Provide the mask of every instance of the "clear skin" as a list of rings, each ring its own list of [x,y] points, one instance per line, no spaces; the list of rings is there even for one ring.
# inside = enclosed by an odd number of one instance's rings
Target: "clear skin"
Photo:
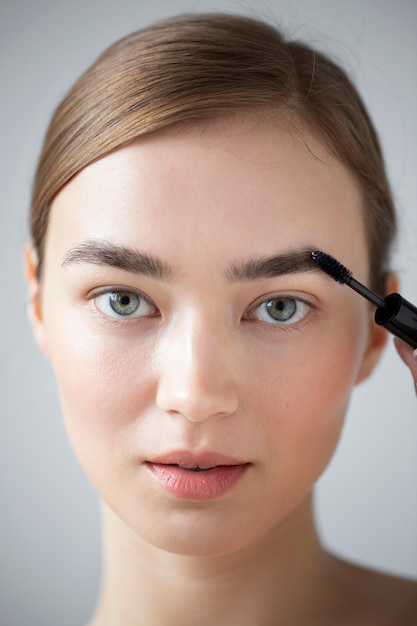
[[[360,194],[350,173],[306,130],[305,141],[277,126],[244,118],[186,130],[160,132],[122,148],[83,170],[55,198],[49,223],[42,283],[36,283],[36,255],[27,249],[27,267],[33,299],[31,317],[39,345],[53,363],[69,437],[82,465],[103,500],[106,565],[103,588],[93,626],[149,624],[230,625],[314,624],[352,614],[354,625],[379,623],[390,608],[384,605],[372,618],[376,598],[367,589],[368,573],[352,576],[353,569],[327,554],[319,545],[313,521],[311,491],[336,449],[352,387],[371,373],[385,343],[387,333],[372,323],[372,312],[366,301],[319,272],[309,271],[232,282],[225,274],[233,264],[313,245],[337,257],[364,283],[369,282],[367,244],[362,219]],[[213,451],[249,462],[248,470],[233,488],[218,498],[199,501],[176,498],[158,485],[143,462],[173,450]],[[172,269],[169,281],[106,265],[82,261],[62,263],[72,248],[92,239],[130,248],[159,258]],[[145,296],[131,318],[116,315],[106,294],[117,289]],[[274,322],[263,304],[266,300],[285,296],[285,303],[300,302],[297,315],[284,325]]]

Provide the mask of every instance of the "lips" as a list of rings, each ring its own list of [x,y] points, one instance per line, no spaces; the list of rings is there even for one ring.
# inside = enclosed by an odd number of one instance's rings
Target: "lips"
[[[200,454],[196,454],[186,451],[176,451],[148,461],[145,464],[151,475],[162,488],[178,498],[197,500],[212,499],[220,496],[234,488],[250,467],[250,463],[214,452],[207,452]]]

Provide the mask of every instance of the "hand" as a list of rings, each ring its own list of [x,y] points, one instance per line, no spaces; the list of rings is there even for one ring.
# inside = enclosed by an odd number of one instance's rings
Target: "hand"
[[[394,341],[397,350],[401,358],[404,362],[410,369],[414,382],[415,390],[417,395],[417,349],[415,349],[396,338]]]

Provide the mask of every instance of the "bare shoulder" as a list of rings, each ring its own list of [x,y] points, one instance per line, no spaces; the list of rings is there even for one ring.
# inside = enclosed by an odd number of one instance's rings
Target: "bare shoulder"
[[[342,626],[353,624],[357,626],[417,626],[417,581],[394,576],[382,573],[350,563],[329,555],[329,570],[332,574],[332,585],[335,601],[335,607],[338,606],[338,613],[345,616],[338,623]]]

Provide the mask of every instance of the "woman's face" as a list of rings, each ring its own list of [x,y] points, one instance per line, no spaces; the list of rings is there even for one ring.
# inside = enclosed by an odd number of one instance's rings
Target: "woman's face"
[[[368,257],[358,190],[351,175],[307,132],[307,143],[272,124],[252,125],[245,120],[212,124],[205,128],[157,133],[110,154],[82,171],[57,195],[51,210],[39,304],[33,312],[38,340],[54,367],[70,439],[83,467],[105,502],[142,538],[165,549],[186,554],[220,554],[238,550],[279,527],[305,498],[332,456],[340,434],[351,387],[370,372],[384,343],[383,332],[371,323],[372,314],[365,301],[309,265],[307,252],[318,247],[343,261],[359,280],[368,281]]]

